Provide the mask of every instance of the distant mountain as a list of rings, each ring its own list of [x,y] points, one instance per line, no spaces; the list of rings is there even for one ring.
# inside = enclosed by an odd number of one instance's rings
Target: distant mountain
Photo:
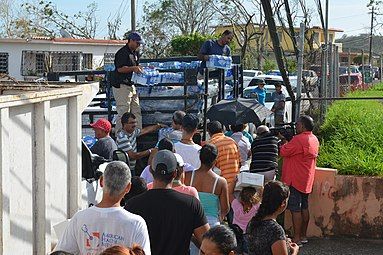
[[[347,52],[349,48],[350,50],[351,48],[351,52],[359,52],[363,49],[366,52],[370,51],[369,50],[369,39],[370,35],[368,34],[361,34],[357,36],[347,36],[345,35],[341,38],[336,40],[335,42],[338,43],[342,43],[343,52]],[[374,55],[378,55],[383,54],[383,36],[373,36],[373,40],[372,51]]]

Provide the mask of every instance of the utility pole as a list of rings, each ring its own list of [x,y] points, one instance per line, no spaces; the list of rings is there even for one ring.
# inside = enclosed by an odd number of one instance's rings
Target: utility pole
[[[296,107],[295,102],[295,96],[293,91],[286,71],[282,50],[278,36],[277,31],[270,0],[261,0],[262,6],[264,11],[265,17],[269,30],[274,50],[275,58],[282,76],[282,78],[292,102],[292,113],[291,115],[293,119],[292,121],[295,122]]]
[[[327,76],[329,65],[328,67],[329,61],[329,43],[328,36],[329,38],[328,29],[328,15],[329,17],[328,8],[328,0],[326,0],[325,5],[326,10],[325,11],[325,15],[324,40],[325,38],[324,45],[324,49],[322,54],[324,54],[324,63],[322,63],[322,74],[321,72],[323,91],[323,96],[326,97],[328,96],[328,76]],[[324,102],[324,110],[326,113],[327,109],[327,105],[328,101]]]
[[[301,105],[301,89],[302,79],[303,61],[304,41],[305,26],[304,22],[301,22],[300,25],[299,43],[298,46],[299,47],[298,54],[297,73],[297,90],[296,105],[295,120],[299,120],[298,119],[300,115]]]
[[[131,0],[131,31],[135,31],[136,29],[136,2],[135,0]]]
[[[350,89],[351,85],[351,50],[349,47],[348,52],[348,69],[347,67],[348,73],[347,71],[348,77],[348,82],[347,93]]]
[[[365,71],[364,64],[365,66],[364,59],[364,50],[361,50],[362,58],[362,77],[363,89],[365,85]]]
[[[372,62],[372,49],[373,33],[373,28],[374,12],[374,6],[372,6],[371,15],[371,22],[369,44],[369,65],[373,64],[372,63],[371,60]]]

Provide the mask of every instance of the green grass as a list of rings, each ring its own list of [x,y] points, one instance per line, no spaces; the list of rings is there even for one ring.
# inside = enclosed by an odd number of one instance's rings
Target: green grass
[[[334,168],[338,170],[339,174],[363,175],[372,176],[383,176],[383,101],[375,100],[352,100],[348,101],[338,101],[332,104],[327,113],[325,121],[321,127],[319,136],[321,141],[320,155],[318,159],[318,166],[325,167]],[[383,97],[383,84],[379,84],[366,91],[355,91],[346,96],[353,97],[370,97],[379,96]]]

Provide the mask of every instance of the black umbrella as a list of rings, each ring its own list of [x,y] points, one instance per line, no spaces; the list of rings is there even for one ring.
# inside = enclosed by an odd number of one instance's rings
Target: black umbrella
[[[254,99],[247,99],[239,98],[241,99],[227,100],[222,100],[217,103],[209,108],[207,112],[207,118],[211,120],[216,120],[220,122],[224,125],[235,125],[249,123],[253,123],[257,126],[260,125],[263,120],[272,113],[269,109],[259,103]]]

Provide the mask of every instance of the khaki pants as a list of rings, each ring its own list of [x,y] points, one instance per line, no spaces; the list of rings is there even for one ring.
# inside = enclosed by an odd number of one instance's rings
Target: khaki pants
[[[134,85],[130,86],[121,83],[120,88],[113,87],[113,94],[116,101],[116,109],[117,113],[116,126],[116,130],[115,128],[116,133],[122,129],[121,118],[124,113],[129,112],[133,113],[136,117],[137,121],[137,127],[142,128],[142,118],[138,95],[136,89]]]

